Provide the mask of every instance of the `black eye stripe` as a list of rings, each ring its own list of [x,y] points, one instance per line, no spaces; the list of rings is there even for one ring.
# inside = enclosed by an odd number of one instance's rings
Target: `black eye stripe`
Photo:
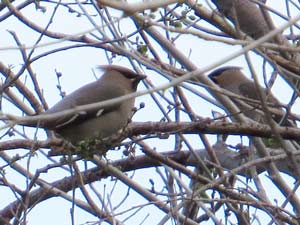
[[[139,75],[133,72],[123,71],[117,70],[120,72],[127,78],[132,79],[134,79]]]

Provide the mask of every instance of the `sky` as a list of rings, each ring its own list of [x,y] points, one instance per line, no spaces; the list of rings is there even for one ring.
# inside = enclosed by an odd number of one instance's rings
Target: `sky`
[[[56,70],[62,74],[60,81],[62,88],[66,93],[70,93],[81,86],[94,80],[101,75],[101,71],[94,70],[98,64],[107,64],[107,57],[103,51],[95,48],[79,48],[55,53],[33,63],[32,65],[49,106],[53,105],[61,99],[57,86]],[[33,46],[38,37],[37,33],[33,32],[20,21],[14,18],[10,18],[0,23],[0,54],[1,62],[7,65],[11,65],[14,72],[18,71],[22,63],[21,53],[15,49],[16,45],[9,31],[15,31],[19,39],[26,46]],[[201,45],[197,37],[189,35],[179,37],[175,44],[181,47],[183,53],[199,67],[205,67],[239,50],[239,48],[214,42],[201,40]],[[33,225],[40,224],[42,219],[43,224],[71,224],[70,217],[70,211],[71,203],[58,198],[54,198],[44,202],[36,207],[29,213],[28,224]],[[50,26],[50,30],[71,34],[77,34],[89,30],[93,27],[84,16],[78,17],[74,14],[69,15],[66,8],[60,7],[58,13]],[[102,193],[104,198],[111,198],[114,203],[120,201],[125,194],[126,186],[119,182],[115,183],[108,179],[92,184]],[[136,107],[142,102],[146,102],[146,107],[138,112],[134,117],[134,121],[160,121],[161,115],[152,99],[148,96],[143,96],[136,99]],[[125,224],[139,224],[145,219],[144,224],[151,224],[163,215],[156,207],[146,206],[133,218],[126,220]],[[48,22],[54,7],[44,2],[40,2],[42,6],[46,7],[46,12],[38,11],[33,6],[21,11],[31,19],[30,20],[44,27]],[[131,174],[142,184],[150,190],[151,186],[150,179],[153,179],[158,187],[162,185],[161,179],[157,178],[157,174],[165,172],[163,168],[154,168],[149,171],[141,170]],[[287,84],[283,80],[275,83],[274,92],[281,101],[287,102],[291,94]],[[211,117],[211,109],[222,111],[216,107],[209,105],[204,101],[191,105],[196,113],[204,117]],[[119,213],[129,208],[134,213],[135,207],[146,202],[142,197],[129,191],[134,198],[127,201],[125,205],[115,211]],[[29,169],[33,172],[37,169],[45,167],[49,162],[43,155],[31,158]],[[58,46],[64,46],[66,42],[54,42],[48,38],[43,38],[42,43],[46,45],[35,50],[36,55]],[[50,182],[68,175],[64,170],[58,168],[40,176]],[[7,169],[7,178],[21,188],[26,188],[26,181],[12,170]],[[172,149],[173,137],[166,140],[157,140],[151,145],[160,151]],[[82,224],[87,221],[95,221],[95,218],[76,208],[75,213],[76,224]],[[160,85],[169,82],[154,72],[143,68],[145,72],[154,85]],[[0,187],[0,202],[10,203],[15,197],[9,189]],[[227,65],[237,65],[245,67],[244,74],[250,75],[245,63],[244,57],[239,57],[227,63]],[[115,57],[114,64],[130,66],[126,59],[119,57]],[[2,109],[6,113],[20,114],[8,104]],[[251,59],[260,66],[262,61],[252,52]],[[112,151],[109,156],[112,159],[120,158],[120,152]],[[264,180],[272,190],[276,189],[268,179],[266,175],[262,175]],[[240,138],[232,135],[228,140],[234,144],[239,142]],[[271,199],[275,201],[280,194],[275,191],[269,194]],[[129,29],[133,29],[129,20],[124,19],[123,24]],[[275,7],[280,11],[283,7],[282,2],[276,1]],[[42,129],[38,134],[41,139],[46,138]],[[171,99],[170,90],[166,90],[163,94]],[[216,138],[209,134],[209,139],[213,144]],[[200,99],[187,92],[190,99]],[[204,89],[194,86],[199,91],[208,94]],[[124,213],[120,218],[126,218],[131,213]],[[24,153],[22,149],[9,154]],[[145,90],[145,85],[139,85],[139,90]],[[283,22],[276,18],[276,26]],[[294,181],[284,175],[285,179],[292,183]],[[120,16],[120,12],[114,11],[114,16]],[[28,134],[35,135],[35,130],[31,130]],[[20,162],[25,165],[28,163],[27,159]],[[81,196],[80,192],[76,190],[76,197]],[[7,11],[3,10],[0,14],[0,18]],[[189,140],[194,141],[196,137],[190,136]],[[26,81],[26,75],[20,78]],[[32,88],[32,84],[28,83],[28,87]],[[6,131],[2,129],[0,135]],[[16,1],[17,5],[22,1]],[[299,101],[295,106],[299,107]],[[139,150],[136,154],[142,154]],[[99,22],[95,16],[95,21]],[[200,144],[199,148],[204,147]]]

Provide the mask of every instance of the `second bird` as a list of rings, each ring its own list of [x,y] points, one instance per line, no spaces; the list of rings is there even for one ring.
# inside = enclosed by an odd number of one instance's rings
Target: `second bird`
[[[222,67],[212,72],[208,75],[212,81],[213,81],[217,84],[222,88],[227,90],[237,95],[248,98],[254,100],[260,101],[258,93],[257,88],[252,80],[248,79],[241,71],[241,67],[230,66]],[[232,100],[244,115],[253,120],[259,122],[264,122],[265,118],[262,111],[261,103],[250,103],[243,100],[231,97]],[[260,90],[267,96],[267,103],[270,107],[269,110],[272,114],[272,118],[278,123],[282,120],[285,114],[284,110],[280,106],[280,102],[265,88],[259,86]],[[292,125],[291,121],[285,120],[282,125],[288,126]],[[246,107],[241,101],[245,101],[250,107]]]

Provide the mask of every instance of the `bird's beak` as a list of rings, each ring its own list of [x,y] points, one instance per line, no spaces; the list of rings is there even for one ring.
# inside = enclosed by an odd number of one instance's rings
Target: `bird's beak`
[[[139,82],[140,81],[146,78],[148,76],[143,75],[139,75],[134,79]]]
[[[148,76],[142,75],[137,75],[136,77],[132,79],[132,87],[135,91],[136,90],[138,85],[140,81],[146,78]]]

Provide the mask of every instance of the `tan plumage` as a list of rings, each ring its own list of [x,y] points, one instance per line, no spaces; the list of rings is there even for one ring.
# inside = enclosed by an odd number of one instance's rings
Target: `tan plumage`
[[[251,99],[259,101],[260,102],[255,103],[252,101],[247,102],[247,101],[231,97],[231,98],[241,111],[244,115],[253,120],[260,122],[265,122],[265,118],[263,114],[260,100],[257,88],[252,80],[248,79],[241,71],[240,67],[231,66],[227,66],[218,69],[212,72],[208,75],[213,81],[221,87],[237,95]],[[267,103],[273,119],[278,123],[282,120],[285,115],[285,111],[280,107],[281,103],[272,95],[272,93],[268,92],[266,88],[259,86],[260,90],[266,95]],[[292,125],[291,121],[286,120],[282,125],[290,126]],[[242,101],[250,105],[250,108],[245,106]]]

